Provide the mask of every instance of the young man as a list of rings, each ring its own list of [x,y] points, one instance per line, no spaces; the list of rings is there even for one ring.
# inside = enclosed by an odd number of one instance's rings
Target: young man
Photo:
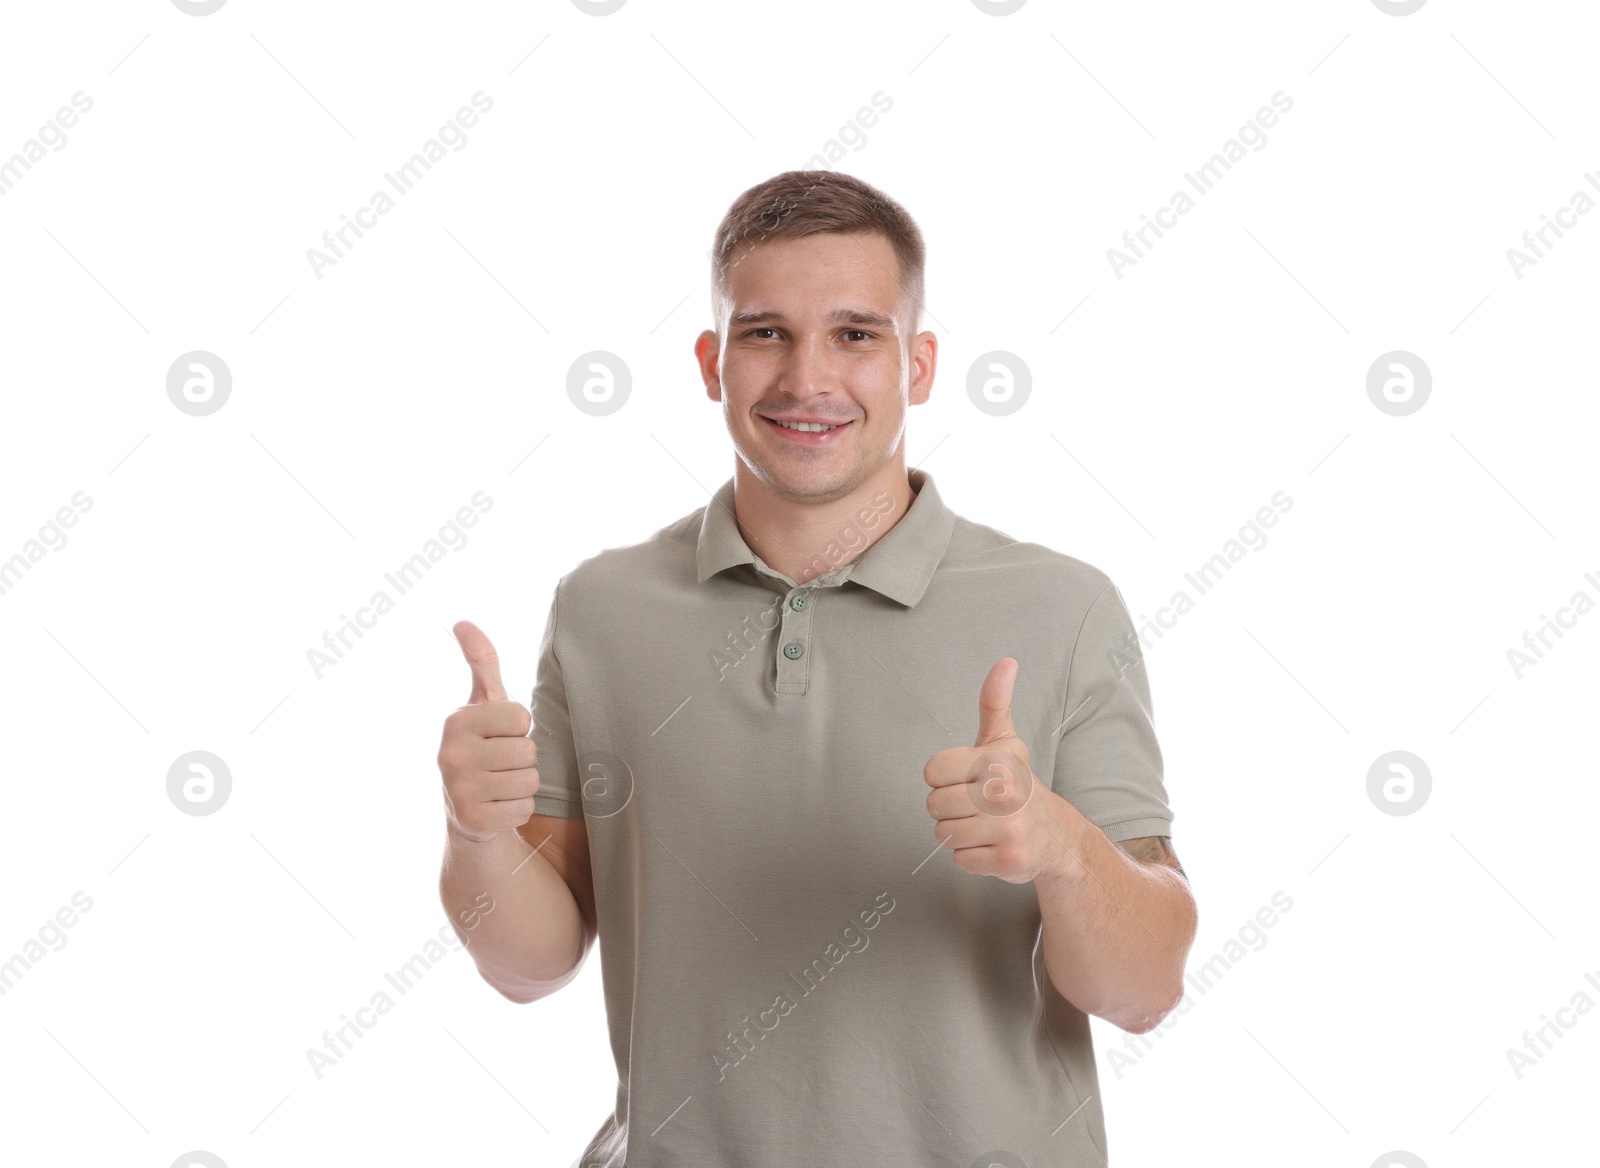
[[[700,372],[737,448],[733,475],[707,504],[636,545],[602,551],[559,579],[543,637],[532,713],[506,696],[490,641],[467,621],[455,629],[474,676],[470,704],[449,716],[439,754],[449,816],[440,894],[452,919],[474,918],[470,950],[488,983],[518,1003],[547,997],[575,977],[597,932],[618,1087],[615,1108],[580,1158],[585,1167],[696,1165],[1102,1165],[1107,1144],[1087,1014],[1142,1034],[1178,1004],[1197,911],[1169,842],[1171,820],[1139,644],[1117,588],[1094,566],[955,515],[926,472],[905,467],[906,410],[931,394],[938,340],[921,331],[924,252],[920,231],[900,205],[857,179],[828,172],[786,172],[740,195],[719,227],[712,274],[716,325],[695,342]],[[485,891],[496,910],[474,914]]]

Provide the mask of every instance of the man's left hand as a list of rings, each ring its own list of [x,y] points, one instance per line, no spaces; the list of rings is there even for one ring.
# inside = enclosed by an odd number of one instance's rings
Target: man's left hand
[[[932,789],[926,802],[937,840],[953,850],[956,866],[975,874],[996,876],[1011,883],[1026,883],[1061,871],[1071,860],[1070,825],[1082,815],[1033,775],[1027,744],[1016,734],[1011,715],[1012,694],[1019,666],[1013,658],[1001,658],[991,669],[980,688],[978,741],[971,747],[954,747],[934,753],[924,767],[924,778]]]

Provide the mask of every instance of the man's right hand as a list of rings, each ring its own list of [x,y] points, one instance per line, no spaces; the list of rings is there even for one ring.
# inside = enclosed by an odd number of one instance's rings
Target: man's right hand
[[[533,722],[529,709],[507,698],[500,676],[497,653],[486,635],[471,622],[462,620],[452,630],[472,670],[472,687],[467,704],[447,716],[437,760],[442,775],[449,828],[472,842],[486,842],[527,822],[534,813],[534,795],[539,786],[535,742],[527,736]]]

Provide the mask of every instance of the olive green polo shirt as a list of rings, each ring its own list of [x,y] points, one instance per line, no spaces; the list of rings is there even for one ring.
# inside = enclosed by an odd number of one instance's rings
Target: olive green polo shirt
[[[1038,1168],[1104,1164],[1107,1142],[1087,1016],[1056,993],[1044,966],[1035,886],[964,872],[935,837],[922,767],[936,751],[975,743],[980,683],[1002,656],[1019,661],[1012,715],[1038,775],[1114,840],[1172,833],[1148,686],[1132,622],[1111,579],[1085,562],[955,515],[924,470],[909,470],[914,499],[903,515],[883,492],[817,553],[822,574],[800,586],[753,555],[735,524],[731,477],[708,503],[637,544],[601,551],[558,580],[543,639],[533,703],[540,783],[536,812],[586,820],[596,897],[601,968],[618,1083],[614,1109],[584,1150],[583,1168],[774,1168],[844,1164],[969,1167],[979,1160]],[[889,530],[862,555],[867,532]]]

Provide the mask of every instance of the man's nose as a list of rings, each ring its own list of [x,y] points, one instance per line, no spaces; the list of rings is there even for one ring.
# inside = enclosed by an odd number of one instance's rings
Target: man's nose
[[[831,387],[832,355],[823,339],[800,339],[787,353],[780,379],[780,386],[797,400],[802,402],[820,392],[825,392]]]

